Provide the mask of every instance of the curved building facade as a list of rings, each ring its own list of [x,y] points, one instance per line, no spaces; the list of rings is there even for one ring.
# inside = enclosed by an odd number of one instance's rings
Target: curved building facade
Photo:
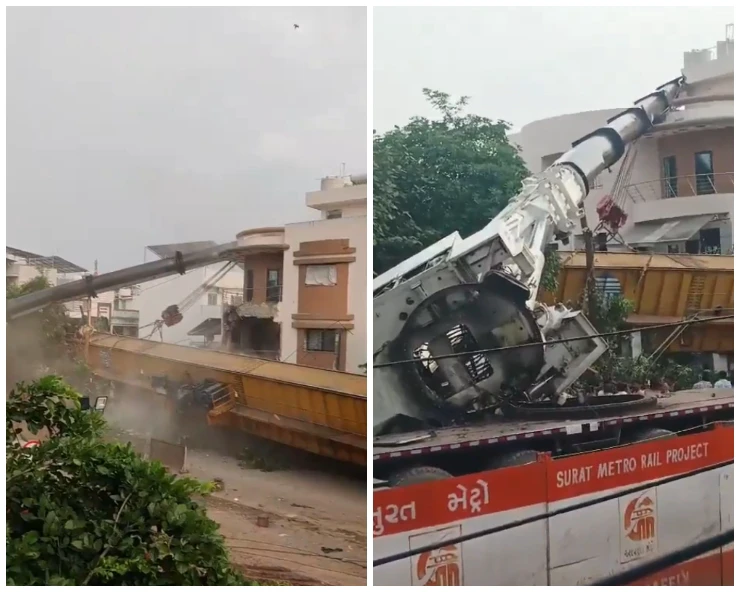
[[[608,250],[630,250],[675,253],[732,253],[734,180],[734,40],[730,34],[711,49],[689,51],[684,54],[684,73],[686,84],[674,108],[663,122],[631,146],[618,165],[600,175],[593,184],[585,205],[590,227],[595,230],[599,223],[596,206],[607,194],[627,215],[627,221],[616,236],[608,235]],[[572,142],[592,131],[622,109],[606,109],[560,116],[527,124],[518,134],[511,136],[511,142],[519,145],[523,159],[533,173],[541,172],[568,150]],[[582,244],[576,236],[576,249]]]

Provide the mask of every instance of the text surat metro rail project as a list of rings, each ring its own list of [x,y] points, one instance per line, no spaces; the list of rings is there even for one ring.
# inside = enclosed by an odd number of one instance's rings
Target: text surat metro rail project
[[[373,462],[374,585],[574,585],[595,583],[606,576],[651,568],[654,561],[717,534],[731,543],[630,579],[635,583],[662,585],[733,585],[731,536],[733,525],[733,389],[690,390],[659,397],[641,393],[590,394],[576,382],[606,350],[606,343],[583,314],[560,305],[548,306],[537,301],[547,244],[568,238],[584,220],[582,203],[595,176],[620,160],[628,146],[667,118],[685,82],[682,77],[663,85],[579,141],[546,171],[525,181],[521,192],[484,228],[464,240],[456,232],[374,279]]]

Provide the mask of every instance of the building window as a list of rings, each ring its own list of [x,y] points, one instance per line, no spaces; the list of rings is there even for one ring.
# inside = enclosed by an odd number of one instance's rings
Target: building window
[[[276,269],[267,270],[267,279],[266,302],[279,302],[281,298],[281,275],[280,270]]]
[[[601,293],[606,300],[621,296],[621,284],[618,278],[605,274],[595,279],[595,286],[597,291]]]
[[[716,193],[714,182],[713,157],[711,151],[697,152],[694,156],[694,161],[696,180],[696,189],[698,195]]]
[[[254,297],[254,271],[251,269],[246,269],[245,272],[244,301],[248,302],[252,302]]]
[[[674,156],[668,156],[663,158],[663,184],[663,193],[662,198],[670,198],[677,197],[678,193],[678,183],[676,157]]]
[[[337,341],[337,330],[321,330],[311,329],[305,331],[305,342],[304,347],[306,351],[335,352]]]
[[[307,286],[337,286],[337,270],[336,265],[306,265],[305,284]]]
[[[209,306],[214,306],[218,305],[218,293],[216,292],[209,292],[208,295],[208,299],[207,301]]]
[[[340,209],[333,209],[335,210],[331,210],[327,211],[326,219],[335,219],[342,218],[342,210]]]
[[[702,254],[721,254],[721,249],[720,232],[719,228],[706,228],[699,231],[699,236],[700,250]]]

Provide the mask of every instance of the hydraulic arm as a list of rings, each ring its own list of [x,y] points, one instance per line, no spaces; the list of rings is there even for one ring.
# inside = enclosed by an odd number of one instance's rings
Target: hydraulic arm
[[[61,303],[88,296],[95,297],[98,293],[117,289],[141,282],[153,280],[177,274],[183,274],[190,270],[229,258],[231,251],[236,247],[236,243],[228,243],[185,254],[179,252],[173,257],[130,267],[97,276],[87,276],[80,280],[53,287],[7,301],[7,319],[11,320],[42,308],[52,303]]]
[[[546,307],[536,302],[547,246],[555,240],[566,241],[578,227],[591,180],[620,160],[627,146],[662,120],[681,90],[683,77],[665,84],[606,122],[605,126],[580,139],[546,171],[525,180],[521,192],[481,230],[464,239],[456,232],[376,278],[374,282],[374,404],[375,434],[449,423],[513,398],[532,400],[561,395],[603,352],[606,346],[583,315],[560,306]],[[465,354],[479,350],[532,343],[541,345],[500,352]],[[547,340],[590,335],[591,339],[546,346]],[[446,353],[455,355],[435,360]]]

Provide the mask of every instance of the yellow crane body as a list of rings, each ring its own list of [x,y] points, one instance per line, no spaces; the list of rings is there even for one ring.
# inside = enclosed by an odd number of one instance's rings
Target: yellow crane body
[[[236,428],[279,443],[327,457],[359,465],[366,465],[367,390],[365,376],[314,368],[218,351],[194,348],[116,335],[96,333],[90,337],[86,350],[87,361],[96,377],[152,393],[152,404],[174,406],[176,397],[174,393],[183,386],[207,383],[221,385],[220,394],[209,402],[205,417],[209,425]]]

